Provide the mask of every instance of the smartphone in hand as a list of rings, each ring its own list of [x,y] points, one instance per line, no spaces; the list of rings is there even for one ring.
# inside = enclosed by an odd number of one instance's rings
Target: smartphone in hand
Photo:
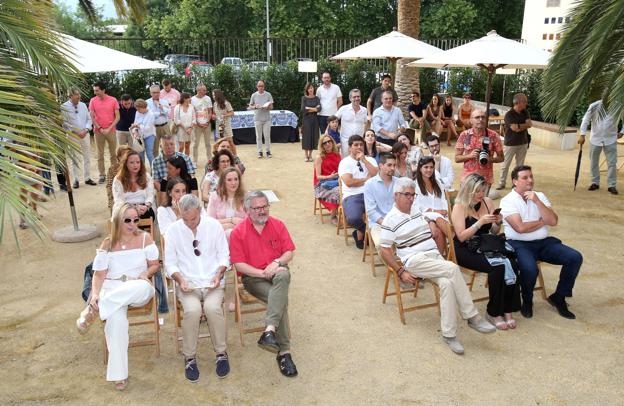
[[[498,208],[494,210],[492,214],[495,215],[499,215],[501,211],[501,208]]]

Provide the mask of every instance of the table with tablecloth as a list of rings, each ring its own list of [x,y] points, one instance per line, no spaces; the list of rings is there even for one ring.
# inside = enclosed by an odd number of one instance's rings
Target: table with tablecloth
[[[283,143],[290,142],[299,142],[298,129],[298,118],[296,114],[287,110],[273,110],[270,112],[271,120],[271,142]],[[234,141],[237,144],[255,144],[256,142],[254,119],[254,111],[236,111],[234,116],[231,119],[231,126],[233,131]]]

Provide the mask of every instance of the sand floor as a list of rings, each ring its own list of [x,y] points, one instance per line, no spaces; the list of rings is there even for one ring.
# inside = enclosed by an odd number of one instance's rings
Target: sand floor
[[[394,299],[381,303],[384,275],[374,277],[351,240],[347,246],[331,225],[313,216],[312,164],[304,162],[300,144],[274,144],[274,159],[256,160],[254,145],[239,146],[239,152],[248,169],[244,177],[246,187],[274,189],[281,201],[272,205],[271,214],[286,222],[297,247],[293,263],[290,302],[293,356],[300,373],[294,380],[281,377],[274,356],[256,347],[257,334],[247,335],[242,348],[232,313],[227,314],[231,374],[223,381],[214,375],[214,353],[208,340],[200,340],[199,355],[200,381],[193,385],[184,379],[182,357],[175,352],[172,313],[167,314],[161,332],[161,357],[155,357],[152,347],[131,348],[129,352],[130,382],[125,393],[117,393],[105,379],[105,367],[102,362],[103,332],[98,322],[85,337],[78,335],[73,324],[84,303],[80,296],[84,266],[92,259],[101,238],[72,245],[39,240],[28,231],[17,230],[22,245],[20,257],[9,232],[0,248],[2,279],[0,298],[0,404],[182,404],[187,402],[213,404],[517,404],[521,405],[624,404],[622,339],[624,334],[622,261],[624,257],[624,197],[607,194],[604,180],[600,191],[588,192],[589,160],[585,153],[579,189],[571,191],[577,151],[552,151],[531,145],[526,162],[533,165],[538,190],[546,192],[559,216],[559,224],[551,233],[582,252],[585,261],[569,303],[578,320],[564,320],[538,295],[535,299],[534,317],[528,321],[518,314],[518,329],[487,335],[478,334],[461,322],[458,335],[467,351],[464,356],[454,355],[440,340],[438,315],[434,308],[408,313],[406,326],[401,324]],[[104,187],[81,186],[75,193],[79,221],[96,224],[103,232],[108,212]],[[49,231],[71,224],[66,194],[58,193],[56,199],[44,205],[42,214]],[[549,294],[556,285],[558,268],[544,265],[544,276]],[[432,294],[430,284],[423,291],[423,300]],[[452,149],[443,146],[443,153],[451,157]],[[485,291],[481,286],[473,295],[482,295]],[[484,313],[485,302],[476,305]],[[618,187],[624,192],[622,179]]]

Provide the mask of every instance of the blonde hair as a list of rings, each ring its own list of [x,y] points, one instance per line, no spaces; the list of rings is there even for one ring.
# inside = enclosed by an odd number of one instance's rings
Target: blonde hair
[[[138,98],[134,103],[135,108],[146,108],[147,106],[146,100]]]
[[[128,203],[121,203],[113,207],[111,220],[111,224],[110,245],[109,250],[120,240],[121,230],[122,225],[124,216],[127,210],[134,210],[138,216],[138,212],[134,206]],[[134,234],[137,235],[139,231],[138,227]]]
[[[486,181],[484,177],[476,173],[472,173],[465,178],[460,188],[456,199],[455,204],[463,207],[466,213],[474,213],[474,206],[472,203],[474,196],[478,191],[487,187]]]
[[[319,139],[318,149],[321,157],[323,160],[326,156],[326,153],[323,147],[323,142],[327,139],[331,140],[332,145],[332,149],[331,152],[338,153],[338,149],[337,144],[336,144],[334,139],[330,135],[324,134]]]

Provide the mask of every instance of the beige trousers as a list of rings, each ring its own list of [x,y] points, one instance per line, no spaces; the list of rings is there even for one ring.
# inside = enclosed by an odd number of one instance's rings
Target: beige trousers
[[[116,151],[117,146],[116,141],[116,133],[112,131],[107,135],[97,132],[94,135],[96,143],[98,160],[98,166],[99,176],[104,176],[106,175],[104,159],[104,152],[105,144],[108,144],[109,157],[110,161],[110,165],[112,166],[117,164]]]
[[[200,320],[202,313],[206,316],[214,350],[218,354],[225,353],[226,349],[226,323],[222,305],[224,296],[224,287],[222,286],[214,290],[206,289],[195,289],[188,292],[183,292],[178,288],[178,297],[184,309],[182,324],[183,338],[183,353],[186,358],[196,357]]]
[[[202,138],[204,140],[206,155],[206,163],[210,160],[212,154],[210,149],[211,147],[210,139],[211,133],[211,127],[209,123],[208,126],[204,127],[194,126],[194,139],[192,152],[193,156],[193,162],[198,164],[199,148]]]
[[[439,287],[440,294],[441,331],[444,337],[455,337],[457,330],[457,311],[459,311],[463,319],[468,319],[478,314],[478,312],[473,303],[469,290],[458,266],[452,262],[444,260],[437,250],[420,252],[410,257],[405,265],[406,270],[416,277],[428,279]]]
[[[153,157],[157,157],[159,153],[160,143],[161,137],[164,135],[170,135],[171,133],[171,129],[170,122],[166,124],[161,126],[155,126],[156,132],[156,137],[153,148]]]
[[[130,132],[128,131],[121,131],[117,130],[116,133],[117,146],[127,145],[132,146],[133,144],[133,140]]]

